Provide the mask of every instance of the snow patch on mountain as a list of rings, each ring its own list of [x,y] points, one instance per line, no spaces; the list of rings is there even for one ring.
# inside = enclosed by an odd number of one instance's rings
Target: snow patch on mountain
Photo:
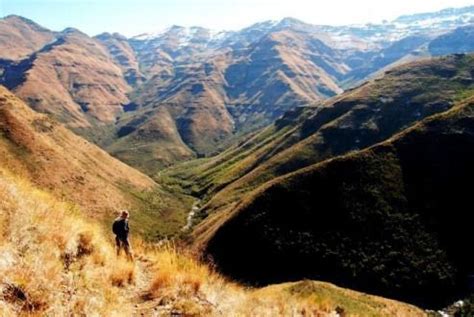
[[[373,24],[337,26],[311,25],[293,18],[286,18],[279,20],[270,20],[256,23],[239,31],[217,31],[199,27],[190,27],[174,26],[158,32],[142,34],[131,38],[137,41],[152,41],[158,44],[172,39],[180,48],[192,45],[200,45],[213,49],[218,49],[226,46],[247,45],[260,39],[268,33],[290,29],[297,32],[311,33],[333,47],[340,49],[355,49],[368,50],[385,47],[408,36],[424,34],[438,35],[449,32],[458,27],[474,24],[474,6],[462,8],[447,9],[436,12],[402,16],[392,21],[379,24]]]

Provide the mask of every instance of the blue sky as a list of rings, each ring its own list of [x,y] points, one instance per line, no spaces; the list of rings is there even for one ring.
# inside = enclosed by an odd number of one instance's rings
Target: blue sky
[[[60,30],[70,26],[75,27],[93,36],[104,31],[121,33],[128,36],[136,35],[141,33],[158,31],[173,24],[187,26],[197,25],[219,30],[225,29],[229,30],[242,28],[256,22],[266,20],[277,20],[288,16],[297,18],[310,23],[336,25],[358,23],[379,22],[385,19],[392,19],[402,14],[439,10],[444,8],[474,5],[474,0],[360,0],[354,1],[340,0],[168,0],[7,0],[0,0],[0,15],[17,14],[29,18],[50,29]]]

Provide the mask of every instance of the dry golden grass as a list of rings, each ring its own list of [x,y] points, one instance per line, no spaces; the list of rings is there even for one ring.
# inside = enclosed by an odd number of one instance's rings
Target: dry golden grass
[[[78,208],[73,205],[57,201],[53,196],[36,188],[0,167],[0,316],[126,316],[145,315],[168,316],[173,313],[190,316],[334,316],[335,310],[342,305],[347,308],[348,316],[365,316],[359,313],[361,309],[379,313],[371,316],[424,316],[424,312],[408,305],[341,289],[325,283],[319,283],[308,291],[306,285],[285,284],[259,289],[249,289],[229,281],[213,271],[211,267],[200,262],[188,251],[181,249],[168,242],[155,247],[138,240],[132,240],[135,262],[126,262],[125,257],[117,258],[112,242],[98,225],[81,219]]]
[[[146,253],[154,266],[149,270],[152,275],[151,282],[141,297],[152,305],[147,307],[162,308],[169,312],[176,312],[188,316],[333,316],[337,316],[336,311],[344,312],[348,316],[426,316],[424,312],[417,308],[403,303],[340,288],[327,283],[307,281],[275,285],[263,288],[247,288],[227,280],[207,266],[194,259],[193,255],[184,251],[179,251],[172,245],[164,245]]]
[[[2,238],[0,244],[0,312],[7,315],[35,315],[68,316],[74,314],[113,316],[131,311],[131,304],[124,300],[121,289],[112,287],[117,281],[117,276],[124,276],[126,280],[121,282],[121,286],[133,282],[133,267],[116,257],[113,249],[102,233],[99,227],[78,219],[74,206],[56,201],[52,196],[36,189],[26,182],[18,179],[0,169],[0,225]]]

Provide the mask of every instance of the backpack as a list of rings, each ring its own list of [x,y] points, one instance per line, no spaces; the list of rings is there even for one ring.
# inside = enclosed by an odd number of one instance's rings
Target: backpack
[[[115,235],[119,235],[121,232],[121,220],[118,219],[114,221],[112,226],[112,230]]]

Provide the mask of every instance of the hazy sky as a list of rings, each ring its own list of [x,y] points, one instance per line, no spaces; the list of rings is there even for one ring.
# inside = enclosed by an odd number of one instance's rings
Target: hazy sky
[[[474,5],[474,0],[332,0],[159,0],[0,0],[0,15],[17,14],[31,19],[52,30],[61,30],[69,26],[75,27],[91,35],[95,35],[104,31],[121,33],[129,36],[147,32],[158,31],[173,24],[187,26],[197,25],[219,30],[224,29],[238,29],[259,21],[280,19],[288,16],[297,18],[309,23],[335,25],[374,22],[379,22],[385,19],[390,20],[403,14],[440,10],[444,8]]]

